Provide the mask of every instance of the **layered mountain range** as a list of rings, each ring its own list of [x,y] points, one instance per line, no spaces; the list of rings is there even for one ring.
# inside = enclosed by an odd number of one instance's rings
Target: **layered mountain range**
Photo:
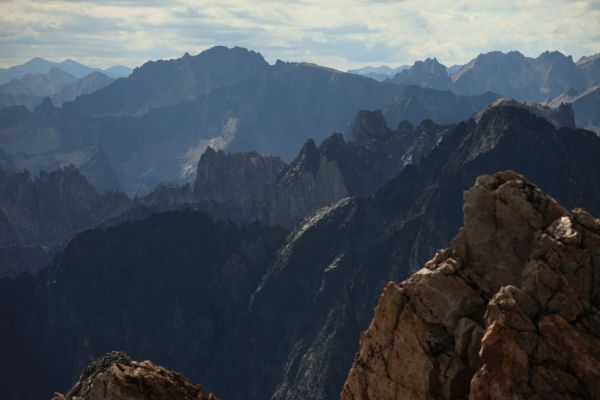
[[[495,51],[479,55],[454,73],[449,73],[446,67],[438,62],[435,58],[416,62],[413,66],[398,73],[390,81],[401,84],[412,84],[424,87],[445,90],[451,90],[458,94],[476,95],[490,91],[500,95],[522,101],[535,102],[547,101],[570,90],[582,91],[600,82],[600,59],[598,55],[582,58],[575,63],[572,58],[557,51],[543,53],[536,58],[527,57],[516,51],[505,53]]]
[[[403,85],[415,85],[426,88],[451,90],[455,93],[473,95],[490,91],[503,96],[530,102],[543,102],[555,108],[564,103],[571,104],[575,112],[575,121],[578,127],[600,132],[598,114],[600,103],[597,90],[600,83],[600,58],[596,55],[582,58],[575,63],[571,57],[556,51],[545,52],[535,59],[523,56],[520,52],[493,52],[480,55],[456,71],[452,72],[434,58],[416,62],[412,67],[404,70],[388,80]]]
[[[336,132],[323,141],[318,147],[312,139],[307,140],[296,158],[288,165],[277,157],[260,155],[255,152],[225,154],[223,150],[216,151],[209,147],[201,157],[198,164],[196,180],[193,185],[160,185],[149,194],[138,199],[136,207],[120,218],[139,218],[154,212],[172,208],[191,207],[204,210],[220,217],[243,223],[258,220],[269,225],[279,225],[292,228],[307,214],[348,196],[364,196],[372,194],[397,175],[404,166],[418,161],[432,150],[450,128],[426,120],[416,127],[404,120],[396,129],[389,128],[382,112],[362,110],[356,116],[351,127],[352,139],[346,142],[342,134]]]
[[[397,71],[393,79],[378,82],[390,69],[360,70],[346,73],[308,63],[268,62],[258,53],[241,48],[214,47],[197,55],[147,63],[118,80],[70,60],[59,64],[38,60],[0,72],[0,97],[21,105],[0,108],[0,327],[0,397],[18,400],[45,398],[63,399],[180,398],[214,399],[211,391],[226,399],[342,399],[383,398],[595,398],[598,394],[598,265],[600,240],[600,175],[599,98],[600,58],[594,55],[577,61],[556,51],[532,59],[517,52],[484,54],[450,71],[433,57]]]
[[[15,246],[25,246],[35,244],[59,244],[73,234],[105,218],[118,215],[127,209],[130,201],[124,194],[111,192],[99,193],[74,167],[72,166],[46,173],[42,172],[33,178],[28,172],[13,172],[0,170],[0,247]]]
[[[458,122],[485,108],[498,96],[490,93],[478,96],[456,96],[451,93],[377,82],[371,79],[310,64],[278,62],[270,66],[260,54],[240,48],[215,47],[195,56],[186,55],[176,60],[149,62],[138,68],[127,78],[117,80],[106,87],[55,108],[45,102],[31,113],[21,107],[3,108],[0,120],[0,147],[15,160],[18,168],[26,167],[34,172],[49,168],[48,163],[54,159],[51,169],[62,166],[60,159],[96,146],[106,155],[112,167],[108,174],[117,174],[120,188],[129,194],[145,194],[161,183],[180,183],[192,180],[194,168],[206,148],[250,151],[277,156],[289,162],[307,138],[312,138],[318,142],[333,132],[347,133],[353,118],[360,109],[384,109],[392,127],[405,119],[416,125],[427,118],[442,124]],[[97,171],[97,175],[84,173],[90,181],[105,179],[104,172]]]
[[[6,69],[0,69],[0,108],[12,106],[23,105],[32,110],[40,104],[45,97],[51,97],[54,104],[58,107],[65,102],[74,100],[78,96],[96,91],[110,84],[115,78],[128,76],[131,72],[127,67],[117,66],[104,70],[89,67],[72,60],[66,60],[60,63],[51,62],[40,58],[35,58],[24,64]]]
[[[54,63],[39,59],[0,72],[12,80],[0,86],[0,101],[5,105],[24,104],[34,111],[29,113],[18,107],[8,107],[0,117],[0,147],[13,158],[19,169],[27,168],[34,173],[73,164],[93,183],[111,181],[111,186],[97,186],[101,189],[123,190],[130,195],[149,193],[157,184],[190,182],[200,156],[207,147],[276,155],[289,162],[305,140],[311,138],[319,142],[332,132],[341,132],[348,137],[352,117],[361,109],[382,109],[391,127],[406,119],[415,125],[427,118],[439,124],[456,123],[483,109],[500,95],[533,102],[545,101],[557,107],[563,102],[574,103],[576,126],[597,130],[596,111],[600,107],[594,88],[599,81],[599,57],[585,57],[576,62],[559,52],[546,52],[534,59],[517,52],[482,54],[452,73],[434,58],[418,62],[385,82],[374,82],[353,73],[348,74],[311,64],[278,62],[271,66],[257,53],[239,48],[214,47],[196,56],[186,55],[179,59],[146,63],[127,77],[111,84],[112,79],[101,72],[69,60],[62,63]],[[90,149],[106,156],[110,169],[85,170],[81,155],[90,153]],[[68,106],[53,109],[42,99],[50,95],[55,107],[69,101]]]
[[[318,147],[309,139],[290,166],[277,157],[260,155],[256,152],[240,153],[229,153],[209,147],[201,157],[196,169],[196,178],[193,185],[160,185],[147,196],[131,199],[119,192],[98,192],[73,165],[47,173],[43,171],[33,178],[29,172],[16,172],[9,157],[0,173],[0,211],[3,217],[0,233],[0,248],[6,258],[6,266],[0,269],[0,275],[11,275],[26,270],[35,271],[48,262],[53,248],[85,229],[98,225],[108,227],[129,220],[138,220],[158,212],[184,208],[202,209],[222,218],[244,223],[258,219],[267,224],[292,227],[309,213],[347,196],[372,194],[398,173],[405,165],[418,161],[434,147],[449,127],[439,126],[428,120],[415,128],[406,120],[396,131],[388,128],[382,112],[361,111],[355,118],[352,129],[353,140],[346,143],[341,134],[334,134]],[[84,165],[83,172],[91,168],[106,168],[97,156]]]
[[[23,64],[18,65],[8,68],[0,68],[0,84],[6,83],[14,79],[20,79],[28,75],[43,74],[52,69],[58,69],[67,73],[78,79],[95,72],[100,72],[113,78],[127,77],[132,71],[130,68],[120,65],[116,65],[103,70],[98,68],[93,68],[80,63],[71,59],[67,59],[61,62],[54,62],[38,57],[36,57]]]
[[[383,65],[381,66],[373,67],[369,66],[355,69],[351,69],[346,72],[368,77],[376,80],[380,82],[393,77],[398,73],[406,69],[410,68],[410,65],[402,65],[398,67],[391,67]]]
[[[218,221],[201,211],[183,210],[160,213],[81,233],[38,274],[0,280],[0,323],[11,328],[1,331],[0,351],[8,360],[0,365],[0,392],[15,398],[49,398],[53,390],[65,390],[91,360],[111,350],[122,349],[137,359],[149,359],[180,372],[224,398],[265,399],[338,398],[358,347],[359,333],[368,327],[381,292],[388,280],[401,281],[447,244],[462,225],[462,193],[481,175],[507,169],[518,170],[567,207],[584,207],[594,214],[600,214],[600,138],[591,132],[572,128],[572,114],[567,107],[557,111],[504,100],[458,124],[444,128],[427,121],[416,128],[404,123],[396,129],[388,128],[381,113],[361,112],[354,121],[351,142],[336,134],[318,146],[307,142],[296,161],[281,170],[272,182],[293,182],[287,187],[311,193],[312,181],[337,190],[341,181],[295,179],[294,171],[321,171],[326,178],[340,175],[331,171],[349,171],[362,179],[354,194],[371,196],[344,198],[303,218],[291,231],[255,223],[239,225]],[[410,164],[383,163],[382,171],[398,168],[396,176],[379,188],[364,189],[383,172],[360,167],[360,154],[369,166],[369,157],[385,154],[381,149],[370,153],[370,148],[391,148],[394,141],[405,141],[404,154],[413,158]],[[206,161],[215,158],[222,165],[228,156],[209,151]],[[233,157],[230,164],[245,172],[246,164]],[[272,171],[269,163],[255,161],[264,171]],[[211,173],[199,175],[207,182],[215,182]],[[38,378],[33,386],[29,378],[33,373]],[[231,169],[222,168],[225,177]]]

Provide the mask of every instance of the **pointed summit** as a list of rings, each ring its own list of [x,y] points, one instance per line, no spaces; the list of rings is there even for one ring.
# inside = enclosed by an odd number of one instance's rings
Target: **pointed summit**
[[[392,80],[393,82],[404,85],[416,85],[421,87],[442,90],[448,90],[452,88],[452,81],[448,74],[447,68],[443,65],[434,58],[428,58],[423,61],[418,61],[409,69],[399,72]]]
[[[353,141],[367,141],[371,139],[381,138],[390,134],[390,130],[387,125],[385,118],[381,110],[370,111],[366,110],[360,110],[353,121],[351,129]]]

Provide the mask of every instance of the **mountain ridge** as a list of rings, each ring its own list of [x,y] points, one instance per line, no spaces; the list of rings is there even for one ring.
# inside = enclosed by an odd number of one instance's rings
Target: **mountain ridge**
[[[391,109],[391,126],[405,119],[416,125],[428,117],[439,123],[457,122],[484,108],[496,97],[492,94],[472,98],[413,87],[408,88],[309,64],[279,62],[269,66],[259,53],[240,48],[217,47],[194,56],[187,55],[177,60],[151,62],[139,67],[126,79],[118,79],[108,86],[64,104],[43,120],[35,110],[25,124],[11,124],[9,119],[0,121],[0,146],[10,155],[20,152],[15,143],[25,140],[38,143],[45,137],[51,137],[44,145],[44,154],[99,144],[120,175],[121,186],[129,195],[144,194],[160,183],[181,183],[190,178],[186,171],[195,165],[206,147],[213,144],[231,151],[256,151],[262,154],[276,155],[287,161],[291,160],[307,137],[320,141],[332,132],[346,132],[356,112],[362,109]],[[50,130],[53,135],[39,136],[40,129]],[[27,155],[33,159],[40,154],[30,149]],[[4,113],[17,112],[13,107]]]

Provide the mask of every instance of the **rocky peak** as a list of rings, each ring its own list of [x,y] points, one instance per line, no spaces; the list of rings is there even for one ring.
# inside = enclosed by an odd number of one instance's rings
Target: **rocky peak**
[[[600,53],[594,55],[583,57],[576,63],[577,67],[581,70],[585,77],[587,81],[588,85],[600,83]]]
[[[498,109],[505,108],[509,108],[526,110],[531,113],[547,121],[556,129],[564,127],[575,129],[575,115],[570,104],[563,104],[557,108],[553,108],[539,104],[522,103],[512,99],[504,98],[500,98],[492,103],[490,107],[477,115],[475,118],[478,122],[482,115],[493,113]]]
[[[397,129],[401,135],[404,134],[409,134],[413,133],[415,128],[409,121],[405,120],[403,120],[398,124],[398,128]]]
[[[370,111],[366,110],[360,110],[353,121],[351,130],[352,134],[352,141],[367,141],[371,139],[387,136],[390,131],[388,127],[384,116],[381,110]]]
[[[573,89],[561,94],[546,104],[553,108],[562,108],[567,102],[572,109],[575,115],[575,122],[578,127],[593,131],[597,134],[600,134],[600,83],[591,86],[587,89],[583,91],[577,91]]]
[[[318,209],[348,196],[366,196],[372,194],[397,175],[404,166],[418,161],[432,149],[445,129],[429,120],[424,121],[416,130],[408,121],[403,121],[398,130],[390,129],[381,110],[372,111],[362,110],[356,116],[352,125],[352,140],[346,143],[341,133],[334,133],[317,147],[313,140],[307,140],[298,156],[275,180],[264,188],[261,204],[261,220],[269,224],[280,224],[286,226],[292,226],[299,222],[301,218]]]
[[[263,186],[274,179],[286,164],[279,157],[267,155],[261,155],[255,152],[241,153],[231,153],[225,154],[222,150],[216,151],[209,146],[199,160],[196,179],[194,186],[194,198],[198,200],[207,199],[218,201],[224,201],[249,196],[260,191]]]
[[[292,162],[291,167],[293,171],[302,170],[310,171],[313,175],[317,173],[319,162],[319,151],[313,139],[307,139],[304,143],[300,151],[298,156],[294,162]]]
[[[437,124],[430,119],[425,119],[419,125],[416,130],[419,131],[430,133],[437,132],[440,130],[440,125]]]
[[[327,158],[332,159],[336,158],[336,156],[343,152],[345,147],[346,143],[342,134],[340,133],[333,133],[332,135],[323,141],[320,147],[321,151]]]
[[[77,382],[73,386],[66,395],[55,393],[51,400],[93,400],[97,399],[114,400],[136,399],[143,400],[161,399],[184,400],[216,400],[215,396],[204,392],[201,386],[191,383],[188,379],[177,373],[166,369],[149,361],[133,361],[124,352],[111,352],[93,361],[84,371]]]
[[[423,61],[418,61],[410,68],[400,72],[392,79],[393,82],[406,85],[415,85],[427,88],[446,90],[452,88],[452,81],[445,66],[438,62],[437,58],[428,58]]]
[[[545,51],[538,56],[537,60],[539,61],[552,63],[575,64],[571,55],[567,56],[559,51]]]
[[[52,115],[53,111],[54,113],[55,108],[50,97],[45,97],[41,103],[35,110],[36,115],[43,117]]]
[[[478,177],[475,185],[464,194],[464,226],[453,239],[449,248],[439,251],[424,267],[402,283],[388,283],[380,299],[372,323],[362,336],[359,350],[342,391],[342,399],[424,399],[429,398],[452,399],[465,398],[478,399],[543,398],[594,398],[600,395],[600,356],[596,350],[600,345],[600,243],[600,221],[581,209],[568,212],[524,177],[512,171]]]
[[[71,235],[82,229],[87,228],[105,218],[117,215],[131,206],[130,201],[125,194],[113,192],[99,193],[73,165],[49,172],[42,171],[34,178],[27,172],[0,171],[0,225],[4,226],[0,231],[0,246],[40,244],[54,244],[66,239]]]

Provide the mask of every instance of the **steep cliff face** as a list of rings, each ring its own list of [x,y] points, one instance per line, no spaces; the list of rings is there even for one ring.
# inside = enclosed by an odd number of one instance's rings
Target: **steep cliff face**
[[[311,139],[305,143],[297,158],[279,174],[277,178],[264,188],[260,202],[260,219],[270,224],[280,224],[284,226],[293,226],[309,213],[349,196],[367,196],[372,194],[397,175],[404,166],[417,162],[434,148],[437,143],[451,127],[437,125],[428,119],[415,128],[406,120],[395,130],[389,128],[381,111],[369,111],[363,110],[358,113],[351,126],[352,140],[347,143],[339,132],[332,135],[318,147]]]
[[[463,224],[462,193],[472,185],[477,176],[507,169],[521,171],[568,207],[581,206],[600,214],[600,164],[595,160],[600,152],[600,138],[589,132],[556,127],[542,115],[526,108],[500,103],[476,118],[455,126],[434,150],[417,164],[406,167],[372,197],[364,199],[345,199],[304,219],[290,235],[254,295],[248,321],[242,333],[250,337],[277,331],[278,342],[245,341],[240,331],[240,346],[232,345],[229,358],[246,351],[250,361],[239,360],[229,371],[238,377],[258,359],[265,368],[259,368],[252,380],[243,378],[245,390],[256,386],[263,397],[273,394],[273,399],[337,398],[352,363],[358,337],[372,319],[372,311],[387,280],[401,281],[418,268],[439,248],[443,247]],[[223,396],[244,398],[244,394],[224,384],[214,389]],[[266,368],[270,365],[277,365],[283,368]]]
[[[43,171],[33,179],[28,172],[12,172],[0,170],[0,247],[13,246],[24,246],[32,244],[52,244],[59,243],[71,235],[104,219],[118,214],[130,207],[130,200],[123,194],[111,192],[101,194],[72,166],[47,173]]]
[[[465,65],[452,76],[453,83],[453,90],[460,94],[475,94],[490,91],[522,101],[537,102],[548,100],[571,88],[581,90],[594,83],[592,68],[586,68],[582,62],[574,63],[572,56],[567,56],[557,51],[543,53],[536,58],[527,57],[516,51],[505,53],[494,51],[485,54],[481,54]]]
[[[428,58],[423,61],[418,61],[410,68],[402,71],[395,75],[391,81],[395,83],[406,85],[416,85],[422,87],[443,90],[448,90],[452,89],[453,83],[449,75],[446,67],[438,62],[436,58]]]
[[[600,83],[598,83],[581,92],[574,90],[567,91],[548,102],[548,105],[554,108],[558,108],[567,103],[571,106],[575,114],[575,121],[578,127],[590,130],[600,135]]]
[[[72,387],[66,395],[55,393],[51,400],[124,400],[128,399],[137,400],[158,400],[162,399],[179,400],[217,400],[213,394],[206,394],[200,386],[192,383],[186,378],[176,372],[168,370],[147,360],[140,362],[131,359],[123,352],[111,352],[91,363],[84,371],[79,379]]]
[[[193,195],[196,200],[204,200],[208,199],[220,202],[236,199],[242,202],[250,200],[251,196],[259,193],[263,186],[272,181],[286,165],[279,157],[259,154],[255,152],[241,153],[230,153],[226,154],[221,150],[215,151],[209,146],[201,157],[198,163]]]
[[[483,90],[472,96],[457,95],[448,90],[441,91],[412,86],[399,86],[398,93],[392,100],[382,107],[383,112],[390,126],[396,126],[406,119],[413,124],[417,124],[426,119],[430,119],[439,124],[450,124],[470,118],[473,114],[486,108],[500,96],[490,91]]]
[[[92,93],[105,87],[114,81],[114,79],[100,72],[95,71],[62,88],[60,91],[53,93],[51,97],[52,101],[56,106],[60,106],[64,103],[71,101],[80,96]]]
[[[292,227],[311,212],[349,196],[366,196],[372,194],[397,175],[404,166],[417,162],[434,148],[451,126],[440,126],[427,119],[415,128],[409,121],[403,121],[396,130],[389,128],[381,111],[362,110],[355,116],[351,129],[353,139],[347,142],[340,133],[333,134],[318,146],[311,139],[307,140],[294,161],[287,165],[278,157],[259,154],[255,152],[243,153],[227,153],[208,148],[199,161],[194,186],[160,185],[148,195],[138,199],[138,204],[151,207],[157,211],[181,207],[192,207],[205,210],[217,216],[243,222],[258,219],[266,224]]]
[[[369,328],[362,336],[359,350],[342,391],[342,399],[460,399],[569,398],[595,398],[600,395],[600,335],[600,221],[580,208],[570,213],[523,177],[511,171],[478,177],[476,185],[464,193],[464,226],[454,238],[450,247],[439,251],[424,267],[401,284],[389,283],[384,290]]]

